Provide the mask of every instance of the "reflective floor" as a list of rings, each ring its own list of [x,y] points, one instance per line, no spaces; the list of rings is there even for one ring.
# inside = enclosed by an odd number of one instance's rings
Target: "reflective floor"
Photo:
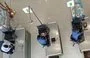
[[[28,58],[46,58],[46,53],[45,48],[42,48],[42,47],[37,41],[36,37],[38,33],[37,32],[37,26],[40,25],[40,24],[36,18],[33,14],[32,12],[31,17],[31,18],[33,21],[33,22],[31,25],[29,15],[24,13],[24,12],[21,10],[25,7],[29,5],[31,5],[31,6],[35,12],[36,14],[42,22],[46,24],[49,23],[53,22],[57,22],[57,23],[59,26],[61,33],[61,37],[63,48],[63,53],[64,51],[63,55],[60,56],[60,58],[84,58],[83,55],[84,54],[80,52],[78,44],[77,46],[76,44],[73,48],[73,44],[70,40],[71,30],[71,16],[70,7],[69,9],[66,5],[66,2],[70,0],[11,0],[11,7],[16,10],[16,14],[14,18],[14,21],[12,21],[12,25],[14,25],[14,26],[18,24],[19,27],[25,27],[25,29],[29,31],[31,34],[31,45],[32,46],[27,48],[29,49],[31,48],[31,54],[27,54],[32,56],[28,56]],[[82,0],[84,3],[85,13],[89,18],[90,16],[90,7],[87,5],[90,5],[90,0]],[[7,1],[7,2],[10,6],[10,0],[4,0]],[[89,23],[90,20],[88,19],[87,19]],[[89,38],[90,33],[88,36]],[[16,57],[19,58],[21,57]],[[0,57],[1,58],[1,55]]]

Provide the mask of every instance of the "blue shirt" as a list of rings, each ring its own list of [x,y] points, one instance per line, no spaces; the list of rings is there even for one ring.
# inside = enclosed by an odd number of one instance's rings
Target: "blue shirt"
[[[78,40],[78,37],[82,34],[78,31],[73,31],[72,33],[72,37],[76,40]]]
[[[44,45],[48,42],[47,41],[44,37],[40,37],[37,39],[40,44]]]

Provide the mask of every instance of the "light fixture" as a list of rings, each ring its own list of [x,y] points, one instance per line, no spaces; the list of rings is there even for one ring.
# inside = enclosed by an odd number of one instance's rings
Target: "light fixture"
[[[30,7],[26,7],[22,9],[24,12],[28,14],[30,10],[30,13],[33,13],[31,9],[28,8]]]

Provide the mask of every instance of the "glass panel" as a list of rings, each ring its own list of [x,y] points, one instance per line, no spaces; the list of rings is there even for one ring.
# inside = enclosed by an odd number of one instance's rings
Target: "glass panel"
[[[5,23],[6,15],[6,11],[1,8],[0,9],[0,25],[3,25]]]

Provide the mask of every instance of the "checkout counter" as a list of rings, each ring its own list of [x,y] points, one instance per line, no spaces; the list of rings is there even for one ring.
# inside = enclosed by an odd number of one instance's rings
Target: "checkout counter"
[[[46,56],[49,58],[54,58],[52,57],[56,58],[54,57],[59,57],[59,55],[61,55],[63,53],[62,44],[60,33],[59,26],[55,23],[51,23],[47,25],[49,27],[50,31],[50,46],[46,48]]]

